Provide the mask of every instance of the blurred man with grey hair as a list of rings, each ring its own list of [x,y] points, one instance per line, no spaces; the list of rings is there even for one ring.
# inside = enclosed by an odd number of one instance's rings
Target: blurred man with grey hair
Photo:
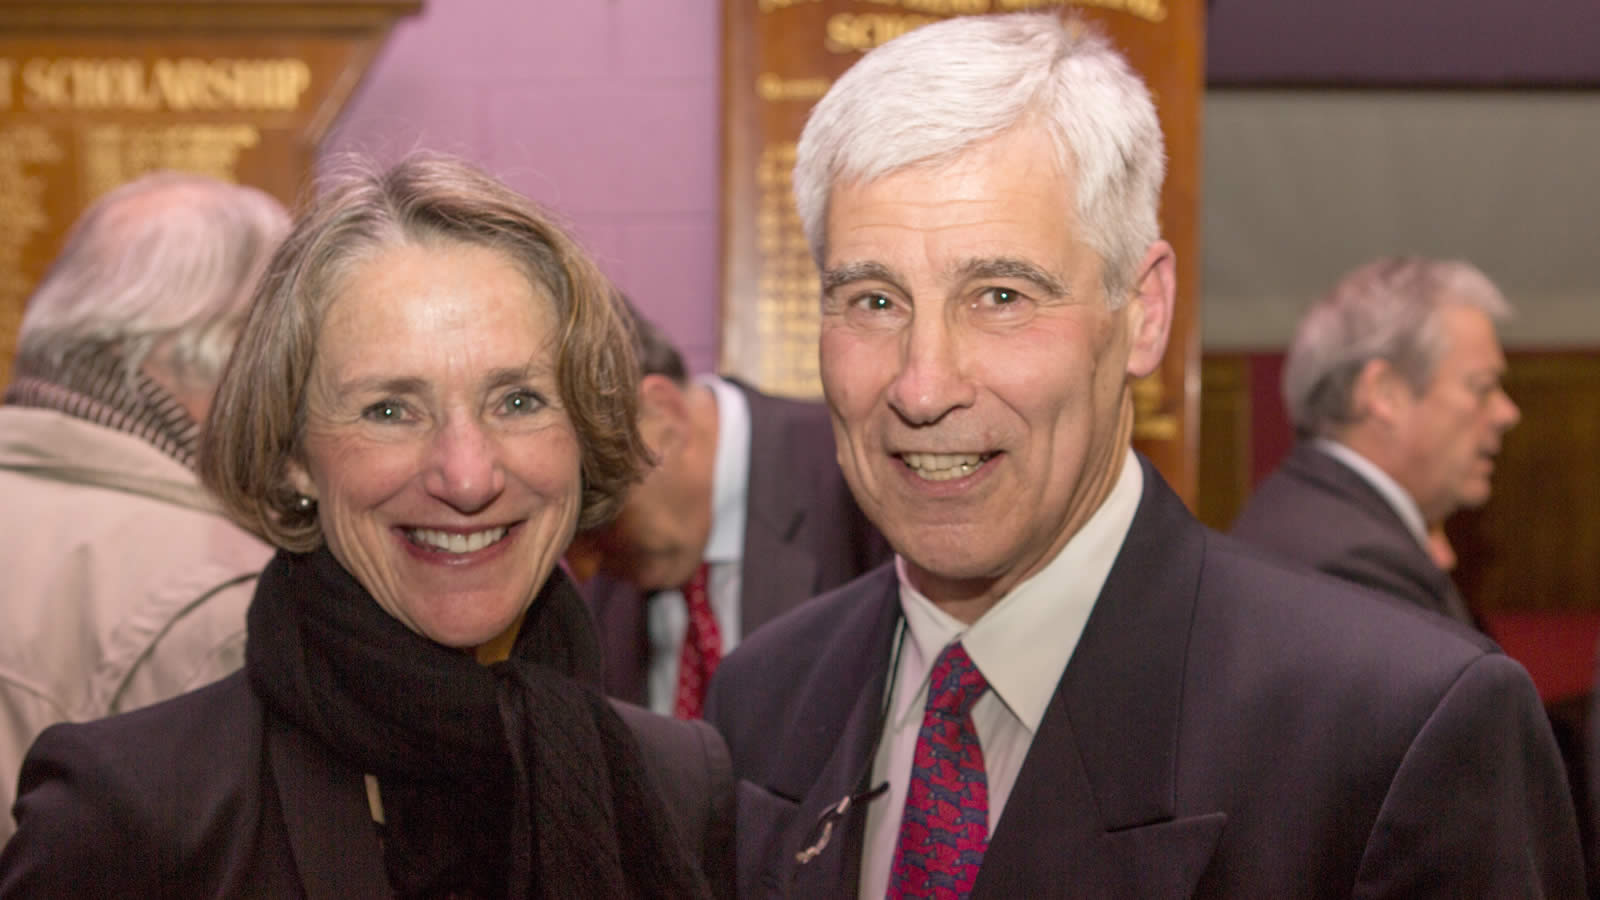
[[[1351,272],[1304,315],[1286,357],[1282,391],[1299,440],[1285,461],[1260,485],[1232,527],[1234,535],[1332,575],[1365,586],[1470,625],[1473,619],[1433,546],[1429,533],[1457,509],[1478,507],[1488,500],[1494,460],[1505,432],[1518,422],[1519,410],[1500,385],[1506,364],[1494,325],[1512,312],[1496,285],[1470,263],[1408,257],[1375,260]]]
[[[1529,676],[1477,634],[1439,627],[1414,611],[1269,557],[1199,525],[1149,462],[1131,450],[1133,380],[1157,369],[1175,300],[1174,251],[1158,234],[1163,141],[1150,93],[1106,40],[1077,15],[958,16],[916,29],[865,54],[814,108],[797,148],[795,195],[822,276],[820,367],[843,474],[863,510],[894,547],[895,560],[751,633],[716,672],[706,716],[726,736],[739,784],[739,880],[743,896],[913,898],[1583,896],[1577,824],[1554,742]]]
[[[37,734],[55,722],[89,720],[153,703],[217,679],[242,665],[247,607],[255,579],[271,549],[224,519],[191,471],[198,436],[254,286],[290,223],[284,208],[263,192],[193,175],[158,172],[117,188],[86,210],[29,301],[21,326],[17,359],[0,417],[0,639],[0,843],[14,831],[11,809],[22,757]]]

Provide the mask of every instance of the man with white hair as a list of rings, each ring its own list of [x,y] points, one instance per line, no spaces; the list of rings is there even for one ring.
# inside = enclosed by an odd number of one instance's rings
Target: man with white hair
[[[124,185],[99,200],[76,222],[65,247],[31,297],[21,326],[17,359],[0,417],[0,616],[0,844],[15,830],[11,809],[22,759],[36,735],[55,722],[88,720],[154,703],[219,678],[242,665],[246,610],[256,576],[271,554],[268,546],[226,521],[191,471],[198,436],[253,288],[290,223],[281,205],[260,191],[193,175],[158,173]]]
[[[1520,411],[1500,386],[1506,366],[1494,325],[1512,311],[1499,290],[1480,270],[1465,262],[1408,257],[1379,259],[1355,269],[1304,315],[1286,357],[1282,391],[1299,440],[1285,461],[1260,485],[1232,527],[1234,535],[1332,575],[1371,588],[1470,625],[1473,618],[1430,544],[1430,531],[1458,509],[1481,506],[1490,496],[1490,479],[1503,434],[1517,423]]]
[[[843,472],[862,509],[896,550],[896,559],[749,635],[717,672],[706,716],[727,738],[739,784],[739,879],[743,896],[1135,897],[1583,896],[1577,825],[1554,742],[1527,673],[1478,636],[1430,623],[1412,610],[1276,561],[1199,525],[1146,459],[1131,451],[1131,381],[1157,368],[1175,300],[1173,249],[1159,238],[1156,212],[1163,167],[1161,136],[1149,92],[1107,42],[1078,18],[1037,15],[949,18],[869,51],[816,106],[798,145],[795,192],[822,278],[821,373]]]

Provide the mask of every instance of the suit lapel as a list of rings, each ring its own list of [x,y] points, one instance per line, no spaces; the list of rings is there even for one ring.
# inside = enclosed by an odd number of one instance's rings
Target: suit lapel
[[[1028,753],[982,866],[973,897],[1040,896],[1058,894],[1065,883],[1082,887],[1085,892],[1138,896],[1188,896],[1213,853],[1226,818],[1220,811],[1176,819],[1178,735],[1191,623],[1204,553],[1205,534],[1142,456],[1145,484],[1139,510]]]
[[[776,503],[763,504],[758,498],[752,482],[741,569],[741,632],[748,634],[812,596],[816,572],[816,560],[793,539],[805,520],[805,511],[796,504]]]
[[[338,762],[302,734],[269,714],[267,722],[269,760],[296,865],[306,896],[312,900],[352,897],[386,897],[392,894],[384,868],[382,849],[366,799],[362,775]]]
[[[823,815],[866,785],[882,725],[882,701],[899,613],[898,588],[892,567],[883,567],[872,577],[871,586],[841,624],[817,671],[830,674],[819,680],[797,708],[796,725],[788,733],[796,750],[772,786],[779,794],[802,798],[797,816],[783,840],[779,872],[785,896],[808,897],[834,896],[846,884],[850,894],[858,881],[866,808],[864,803],[853,804],[841,815],[828,817],[834,824],[825,844],[802,865],[795,854],[820,843]],[[830,744],[817,736],[838,735]]]
[[[641,706],[648,705],[647,689],[650,645],[648,631],[648,605],[650,600],[632,585],[598,573],[581,587],[594,620],[598,639],[601,643],[604,668],[604,689],[608,695]]]
[[[1434,563],[1390,503],[1364,478],[1340,461],[1305,442],[1295,446],[1285,463],[1285,470],[1316,489],[1327,492],[1357,505],[1374,521],[1381,523],[1388,536],[1388,542],[1409,558],[1412,572],[1421,577],[1435,598],[1434,610],[1467,624],[1475,624],[1450,575]]]
[[[741,570],[743,586],[762,585],[760,590],[741,590],[741,630],[746,635],[812,596],[816,579],[816,560],[797,538],[808,524],[807,486],[793,484],[793,474],[784,470],[783,462],[793,458],[793,449],[784,446],[784,424],[779,411],[766,398],[733,381],[745,395],[750,413],[751,434],[750,461],[746,500],[747,518]]]

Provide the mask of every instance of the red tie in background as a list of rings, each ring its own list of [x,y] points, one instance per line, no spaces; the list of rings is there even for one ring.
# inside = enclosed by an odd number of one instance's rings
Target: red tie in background
[[[916,744],[902,821],[887,892],[889,900],[908,898],[939,898],[943,900],[964,900],[972,891],[988,840],[987,782],[982,750],[970,716],[971,708],[989,686],[959,642],[948,645],[937,659],[932,671],[924,719]]]
[[[682,719],[701,719],[707,687],[720,661],[722,650],[720,631],[710,603],[707,585],[708,565],[702,562],[690,581],[682,589],[687,609],[687,625],[680,655],[677,693],[674,708],[675,716]]]

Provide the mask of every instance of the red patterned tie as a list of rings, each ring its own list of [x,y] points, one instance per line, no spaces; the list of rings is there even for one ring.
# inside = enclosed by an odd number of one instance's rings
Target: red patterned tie
[[[674,707],[675,716],[682,719],[701,719],[706,690],[723,654],[720,630],[710,604],[707,586],[708,565],[702,562],[688,584],[681,589],[687,606],[687,625],[680,655],[677,692]]]
[[[988,841],[988,807],[987,784],[982,750],[969,713],[973,705],[989,686],[960,643],[952,643],[943,650],[933,666],[923,724],[918,737],[899,836],[887,893],[887,898],[938,898],[948,900],[966,898],[974,885]]]

